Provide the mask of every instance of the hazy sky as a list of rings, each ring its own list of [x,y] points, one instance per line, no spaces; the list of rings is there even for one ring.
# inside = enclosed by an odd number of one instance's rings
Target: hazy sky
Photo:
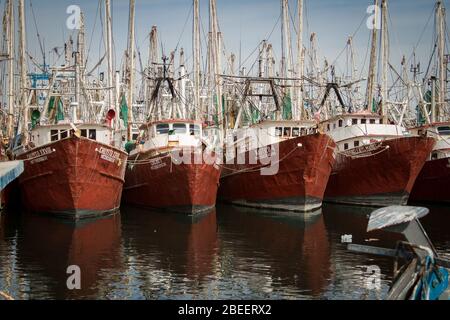
[[[373,1],[366,0],[305,0],[305,16],[304,45],[308,45],[309,33],[317,32],[321,61],[325,55],[330,63],[334,61],[345,47],[347,37],[357,32],[354,39],[356,52],[360,62],[365,61],[370,30],[366,26],[366,19],[370,16],[366,11]],[[256,55],[249,56],[263,39],[268,39],[276,49],[275,56],[280,57],[281,24],[276,25],[280,15],[280,0],[217,0],[220,29],[223,32],[227,54],[233,52],[239,57],[241,43],[241,61],[245,61],[248,67],[256,60]],[[96,64],[100,52],[104,52],[101,38],[102,34],[102,23],[98,9],[101,0],[25,0],[27,17],[27,35],[29,52],[38,59],[41,58],[36,29],[30,5],[32,4],[39,32],[45,43],[45,49],[49,57],[54,57],[50,52],[53,47],[60,47],[60,52],[65,39],[73,32],[66,27],[66,21],[69,16],[66,12],[67,7],[74,4],[80,6],[86,17],[87,44],[91,66]],[[153,24],[157,25],[162,43],[167,54],[177,46],[185,48],[187,59],[191,56],[192,0],[136,0],[136,43],[142,54],[142,59],[146,62],[148,51],[148,34]],[[390,0],[389,4],[390,16],[391,62],[398,67],[403,53],[409,57],[423,34],[417,50],[417,55],[425,69],[431,50],[434,21],[433,12],[434,0]],[[126,47],[128,22],[128,0],[112,0],[113,8],[115,55],[119,65]],[[208,32],[208,0],[200,0],[203,31]],[[346,55],[344,51],[337,62],[337,70],[344,71]],[[297,1],[290,1],[292,18],[296,20]],[[0,0],[2,11],[6,0]],[[295,30],[292,34],[295,49]],[[449,8],[449,0],[443,2]],[[422,32],[429,21],[426,31]]]

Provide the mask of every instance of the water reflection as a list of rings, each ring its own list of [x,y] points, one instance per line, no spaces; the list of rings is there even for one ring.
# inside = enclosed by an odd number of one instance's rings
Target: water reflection
[[[275,297],[282,298],[301,296],[319,296],[326,285],[330,275],[330,249],[323,218],[320,210],[313,213],[301,214],[288,214],[234,207],[225,207],[221,213],[219,226],[221,253],[222,258],[227,256],[231,263],[232,273],[243,279],[244,283],[253,278],[254,283],[249,282],[249,288],[243,288],[252,296],[257,296],[261,298]]]
[[[16,298],[26,299],[45,298],[67,299],[86,298],[95,298],[98,294],[98,284],[109,274],[108,270],[117,270],[122,268],[120,247],[121,231],[120,213],[99,219],[84,221],[80,223],[68,222],[50,217],[25,214],[16,220],[17,226],[15,230],[8,226],[5,230],[10,231],[9,240],[13,247],[14,269],[9,271],[18,274],[18,279],[11,289],[6,286],[6,290],[11,291]],[[69,265],[78,265],[81,270],[81,290],[67,290],[66,281],[68,276],[66,272]]]
[[[288,214],[221,205],[214,211],[194,218],[174,214],[155,212],[128,207],[121,208],[121,214],[75,224],[48,217],[13,213],[0,215],[0,289],[17,299],[249,299],[382,299],[390,286],[393,264],[391,259],[348,252],[346,244],[341,241],[341,235],[351,235],[354,243],[393,248],[401,236],[380,231],[366,234],[368,215],[374,209],[348,206],[325,205],[322,210],[306,214]],[[448,258],[450,237],[447,231],[450,220],[447,207],[432,207],[430,215],[422,221],[439,252]],[[66,286],[68,265],[78,265],[81,269],[81,290],[69,291]],[[366,286],[367,267],[375,265],[380,268],[382,283],[380,290],[371,290]]]
[[[196,294],[197,290],[213,272],[215,262],[217,258],[217,226],[215,210],[207,214],[191,217],[176,214],[152,212],[131,207],[126,207],[126,222],[123,229],[123,239],[129,262],[129,275],[137,286],[138,292],[134,292],[133,298],[145,298],[150,299],[167,298],[173,295],[183,297],[187,295]]]

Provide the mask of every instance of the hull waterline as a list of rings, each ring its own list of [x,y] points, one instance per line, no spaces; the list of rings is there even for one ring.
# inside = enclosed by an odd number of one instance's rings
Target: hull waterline
[[[315,210],[321,207],[324,193],[334,160],[333,155],[335,144],[328,135],[320,134],[313,134],[283,141],[273,146],[272,150],[277,150],[278,154],[275,161],[278,168],[275,174],[262,175],[261,164],[226,164],[219,188],[219,200],[241,206],[274,210],[302,212]],[[249,159],[249,152],[247,152],[244,159]]]
[[[130,205],[161,210],[166,211],[191,215],[209,211],[215,207],[218,186],[221,169],[218,165],[214,164],[201,163],[197,164],[193,161],[189,163],[177,163],[173,160],[170,152],[155,156],[150,152],[146,152],[130,157],[129,164],[127,168],[123,196],[123,202]]]
[[[18,182],[23,206],[30,211],[40,213],[45,213],[64,218],[79,219],[108,214],[118,209],[120,205],[122,189],[124,180],[126,161],[126,153],[115,148],[86,138],[78,138],[74,136],[40,147],[31,150],[17,157],[25,160],[25,169]]]
[[[365,148],[365,154],[347,154],[339,153],[325,193],[325,201],[333,203],[379,207],[394,205],[405,205],[408,200],[412,187],[435,143],[435,139],[422,137],[402,137],[383,141]]]

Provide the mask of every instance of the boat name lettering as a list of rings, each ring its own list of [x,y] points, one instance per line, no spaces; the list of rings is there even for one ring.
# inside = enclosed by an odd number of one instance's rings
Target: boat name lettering
[[[27,159],[30,159],[39,157],[47,155],[52,153],[54,151],[50,148],[52,147],[45,147],[47,148],[40,149],[31,153],[30,152],[27,156]]]
[[[120,159],[120,154],[117,152],[113,150],[102,147],[101,146],[98,150],[98,151],[101,155],[100,158],[107,161],[114,163]]]
[[[156,170],[162,168],[166,166],[166,162],[165,164],[161,159],[162,158],[155,158],[157,159],[152,159],[149,161],[151,166],[151,170]]]

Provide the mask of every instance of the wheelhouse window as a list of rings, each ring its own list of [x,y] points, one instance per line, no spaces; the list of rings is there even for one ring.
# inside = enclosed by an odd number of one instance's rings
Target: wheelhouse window
[[[300,129],[298,127],[294,127],[292,130],[292,137],[298,137],[300,134]]]
[[[96,129],[89,129],[89,139],[94,140],[96,140]]]
[[[370,124],[375,124],[375,119],[370,119],[369,122],[370,120]]]
[[[51,130],[50,133],[50,139],[51,141],[55,141],[59,140],[59,134],[58,130]]]
[[[361,119],[361,124],[366,124],[367,120],[365,119]]]
[[[157,124],[156,129],[157,135],[168,134],[169,132],[169,124]]]
[[[190,129],[190,135],[196,136],[200,136],[200,126],[198,125],[192,124],[191,123],[189,127]]]
[[[301,128],[301,136],[302,136],[306,135],[306,131],[307,132],[305,128]]]
[[[87,129],[81,129],[81,135],[82,137],[86,137],[87,139]]]
[[[357,125],[358,123],[358,119],[352,119],[352,125]]]
[[[60,133],[60,139],[64,139],[68,137],[68,131],[66,130],[61,130]]]
[[[186,128],[186,124],[182,123],[177,123],[173,124],[173,134],[186,134],[187,130]]]
[[[344,150],[347,150],[348,148],[348,143],[345,143],[344,146]]]
[[[286,137],[290,137],[291,135],[291,128],[289,127],[285,127],[283,132],[283,136]]]
[[[360,144],[359,141],[354,141],[354,147],[359,147]]]
[[[276,127],[275,130],[275,136],[279,137],[282,136],[282,128],[280,127]]]
[[[343,126],[343,120],[339,120],[338,122],[338,126],[341,127]]]
[[[441,126],[443,127],[438,127],[438,133],[441,135],[450,135],[450,126]]]

